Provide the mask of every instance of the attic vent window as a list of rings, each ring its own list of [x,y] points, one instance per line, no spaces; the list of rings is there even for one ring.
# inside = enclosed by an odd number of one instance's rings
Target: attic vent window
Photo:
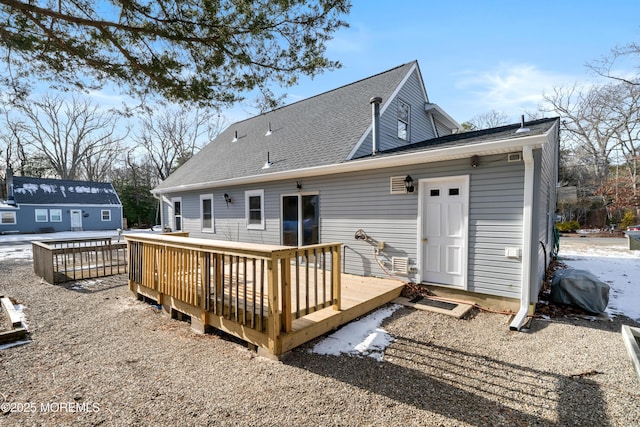
[[[510,153],[508,156],[508,162],[519,162],[522,160],[521,153]]]
[[[390,178],[390,194],[406,194],[408,193],[406,184],[405,179],[406,181],[406,176],[394,176]]]

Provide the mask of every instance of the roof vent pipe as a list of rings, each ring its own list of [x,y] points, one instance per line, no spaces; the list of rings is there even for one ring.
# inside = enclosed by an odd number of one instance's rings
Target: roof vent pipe
[[[529,128],[525,127],[525,116],[523,115],[521,115],[521,127],[515,131],[517,132],[515,133],[520,133],[529,132],[530,130]]]
[[[380,105],[382,102],[382,97],[373,97],[370,99],[370,103],[372,106],[372,125],[373,129],[372,142],[372,155],[375,155],[377,153],[379,145],[379,134],[380,130],[379,126],[380,112]]]

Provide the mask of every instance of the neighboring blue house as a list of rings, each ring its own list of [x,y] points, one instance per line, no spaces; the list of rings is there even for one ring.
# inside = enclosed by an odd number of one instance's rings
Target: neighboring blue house
[[[115,230],[122,227],[122,204],[112,184],[108,183],[14,176],[9,168],[6,175],[7,187],[7,201],[0,201],[0,234],[11,233],[33,233],[90,230]]]
[[[297,246],[333,242],[344,242],[343,264],[345,272],[365,276],[386,276],[388,272],[411,281],[428,285],[435,294],[477,301],[484,305],[519,311],[510,328],[520,330],[537,298],[552,251],[559,145],[559,118],[550,118],[473,132],[459,133],[459,124],[429,99],[417,62],[411,62],[384,72],[234,124],[151,191],[162,203],[162,225],[189,232],[192,237]]]

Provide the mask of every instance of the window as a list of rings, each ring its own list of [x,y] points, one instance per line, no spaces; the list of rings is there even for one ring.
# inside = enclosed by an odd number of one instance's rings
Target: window
[[[248,229],[257,229],[264,230],[265,228],[264,213],[264,190],[245,191],[245,213]]]
[[[102,221],[110,221],[111,219],[111,211],[109,210],[101,210],[101,215]]]
[[[298,194],[282,196],[282,244],[288,246],[295,246],[310,245],[319,243],[319,198],[318,194]]]
[[[182,231],[182,221],[181,202],[181,198],[174,198],[173,200],[172,198],[173,208],[174,230],[172,231]]]
[[[48,213],[47,209],[35,209],[35,221],[38,222],[48,222]]]
[[[204,232],[214,232],[213,211],[213,195],[200,195],[201,221],[201,230]]]
[[[61,209],[50,209],[49,212],[49,217],[51,222],[61,222],[62,220],[62,213]]]
[[[16,224],[16,213],[14,212],[2,212],[0,217],[1,219],[0,223],[4,225],[9,225]]]
[[[398,138],[408,141],[410,137],[409,133],[410,125],[410,105],[398,99],[398,110],[397,114],[398,118]]]

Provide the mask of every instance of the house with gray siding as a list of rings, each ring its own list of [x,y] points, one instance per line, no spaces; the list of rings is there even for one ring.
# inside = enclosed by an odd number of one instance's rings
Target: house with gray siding
[[[111,183],[13,176],[11,169],[7,169],[6,177],[7,191],[7,200],[0,202],[0,234],[13,233],[32,233],[93,230],[115,230],[122,227],[122,204],[114,188]]]
[[[392,277],[429,286],[437,294],[479,302],[488,306],[515,309],[518,313],[510,326],[520,330],[531,306],[536,300],[553,247],[553,221],[555,209],[559,135],[559,120],[555,117],[460,134],[458,123],[429,98],[417,62],[412,62],[350,84],[231,125],[213,141],[151,191],[162,203],[162,222],[165,227],[189,232],[192,237],[296,246],[342,241],[344,272],[365,276]]]

